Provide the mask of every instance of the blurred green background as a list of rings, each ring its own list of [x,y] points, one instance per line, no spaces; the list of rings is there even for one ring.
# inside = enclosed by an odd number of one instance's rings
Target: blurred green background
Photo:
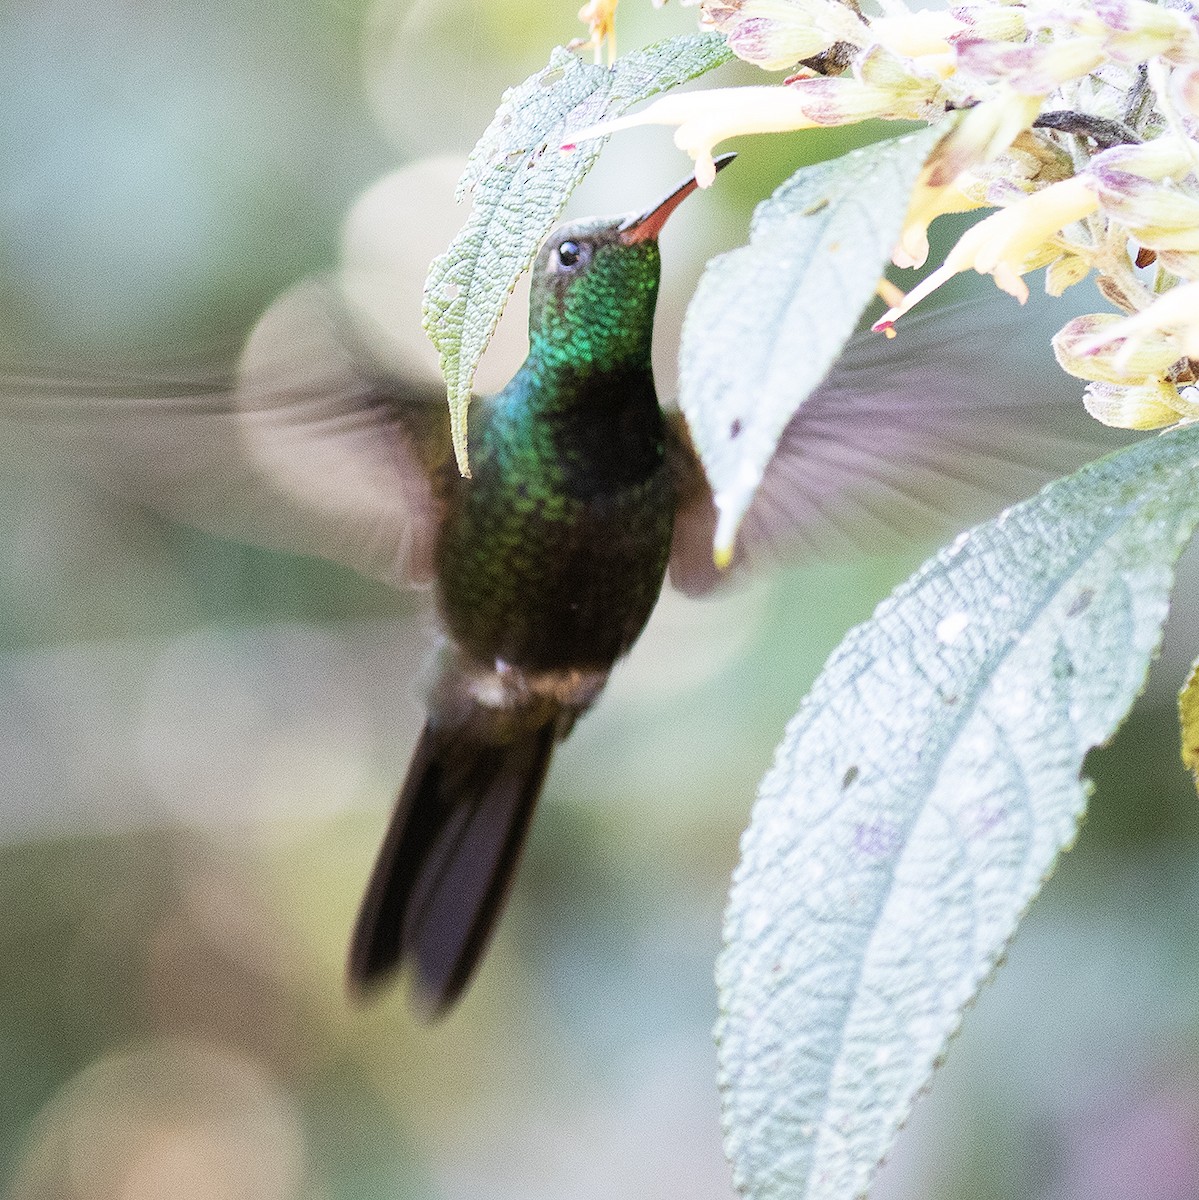
[[[17,1198],[300,1197],[728,1198],[710,1032],[722,899],[755,788],[784,726],[829,650],[921,556],[780,569],[702,605],[669,595],[602,701],[558,754],[509,914],[463,1007],[433,1029],[416,1025],[397,994],[366,1010],[347,1005],[340,974],[347,928],[420,721],[420,678],[434,632],[430,604],[323,564],[226,543],[164,520],[66,471],[39,439],[0,445],[0,1195]],[[147,377],[226,364],[262,310],[293,281],[336,267],[346,212],[376,180],[427,155],[465,155],[505,89],[544,63],[551,45],[578,35],[573,3],[484,0],[421,2],[48,0],[4,7],[0,21],[0,336],[7,360],[69,373],[141,364]],[[1170,694],[1196,641],[1194,624],[1173,630],[1157,682],[1113,745],[1093,755],[1094,804],[1080,841],[1037,904],[881,1175],[878,1197],[1182,1200],[1199,1196],[1199,836],[1194,792],[1178,764]],[[681,310],[706,256],[742,239],[752,203],[797,165],[873,136],[872,130],[762,140],[668,231],[660,356],[666,393]],[[573,207],[577,212],[636,209],[688,170],[663,130],[642,130],[612,145]],[[625,49],[693,27],[694,11],[625,0],[618,30]],[[398,231],[422,265],[455,225],[442,208]],[[502,377],[521,335],[518,315],[490,378]]]

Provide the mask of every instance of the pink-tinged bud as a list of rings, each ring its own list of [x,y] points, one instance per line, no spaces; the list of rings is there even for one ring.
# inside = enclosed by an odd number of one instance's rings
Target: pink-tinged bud
[[[1199,199],[1180,190],[1179,186],[1166,181],[1152,181],[1135,174],[1105,166],[1091,171],[1096,180],[1100,205],[1106,214],[1127,228],[1131,236],[1143,247],[1159,251],[1199,252]]]
[[[993,83],[1032,68],[1039,52],[1036,44],[998,42],[966,32],[956,40],[955,46],[960,68],[972,75]]]
[[[787,69],[802,59],[811,58],[827,50],[835,40],[810,28],[796,28],[762,17],[747,17],[739,20],[727,33],[727,41],[730,49],[740,58],[764,69],[774,71]]]
[[[1158,263],[1163,270],[1181,279],[1190,281],[1199,280],[1199,252],[1193,252],[1170,250],[1154,251]]]
[[[1199,118],[1199,64],[1177,68],[1171,73],[1169,89],[1171,99],[1179,111],[1191,118]]]
[[[1024,7],[1017,5],[998,5],[988,4],[952,6],[949,11],[968,30],[961,36],[988,43],[1001,42],[1023,42],[1028,31]]]
[[[1088,16],[1104,28],[1106,52],[1115,61],[1137,63],[1160,55],[1179,61],[1192,61],[1199,57],[1199,43],[1194,22],[1187,14],[1141,0],[1092,0],[1087,17],[1081,18],[1080,25],[1085,24],[1087,33],[1092,29]]]
[[[1143,143],[1114,146],[1094,156],[1088,169],[1100,177],[1105,170],[1112,169],[1137,175],[1150,180],[1184,177],[1194,169],[1193,149],[1179,137],[1164,135]]]
[[[1052,346],[1059,365],[1070,375],[1092,381],[1125,385],[1164,381],[1170,369],[1182,356],[1177,344],[1160,332],[1130,342],[1121,336],[1107,337],[1125,325],[1127,319],[1115,313],[1086,314],[1072,319],[1053,337]]]
[[[697,180],[702,188],[710,185],[716,174],[712,151],[719,142],[743,134],[787,131],[858,122],[871,117],[914,119],[924,114],[936,85],[909,80],[906,92],[870,84],[851,77],[803,79],[787,86],[756,86],[676,93],[661,98],[635,114],[605,121],[570,134],[566,144],[574,144],[632,127],[650,124],[676,125],[675,145],[695,159]]]
[[[1116,341],[1123,343],[1116,355],[1126,359],[1136,352],[1136,348],[1143,340],[1152,342],[1165,336],[1177,360],[1184,357],[1199,360],[1199,281],[1177,285],[1155,299],[1146,309],[1095,331],[1081,349],[1085,354]]]
[[[725,34],[730,48],[737,56],[766,70],[783,70],[802,60],[821,54],[840,40],[863,46],[870,38],[865,24],[853,11],[837,0],[709,0],[703,6],[705,25]]]
[[[1043,97],[1070,80],[1085,76],[1105,60],[1104,39],[1100,36],[1078,36],[1054,42],[1013,44],[1005,42],[996,43],[970,36],[964,36],[955,43],[960,69],[994,82],[1004,82],[1016,92]]]

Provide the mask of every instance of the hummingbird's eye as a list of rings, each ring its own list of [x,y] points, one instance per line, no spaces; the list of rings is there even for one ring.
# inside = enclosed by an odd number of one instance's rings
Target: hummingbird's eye
[[[586,258],[585,247],[572,240],[565,240],[557,247],[557,257],[560,264],[566,268],[573,268]]]

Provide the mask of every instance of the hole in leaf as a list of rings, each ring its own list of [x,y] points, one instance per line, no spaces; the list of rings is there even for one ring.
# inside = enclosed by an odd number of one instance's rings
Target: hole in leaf
[[[538,81],[540,86],[544,88],[549,88],[554,86],[564,78],[566,72],[561,68],[556,68],[546,72],[540,76]]]
[[[1088,588],[1082,590],[1074,600],[1067,611],[1067,617],[1075,617],[1081,615],[1090,605],[1095,597],[1095,593],[1093,589]]]

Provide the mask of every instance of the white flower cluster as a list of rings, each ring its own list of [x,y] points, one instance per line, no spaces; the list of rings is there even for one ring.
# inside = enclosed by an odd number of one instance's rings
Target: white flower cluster
[[[922,266],[928,253],[927,228],[938,215],[987,207],[1000,209],[966,232],[942,265],[890,310],[876,328],[889,330],[908,309],[953,274],[968,269],[993,275],[998,286],[1023,301],[1028,294],[1023,275],[1045,266],[1047,291],[1055,295],[1095,271],[1100,291],[1124,314],[1097,314],[1072,321],[1054,340],[1062,367],[1087,381],[1086,406],[1102,422],[1149,429],[1199,417],[1199,152],[1199,10],[1188,0],[1023,0],[982,0],[937,11],[913,11],[901,0],[880,0],[881,15],[865,16],[851,0],[700,0],[701,24],[724,34],[735,54],[768,70],[790,72],[781,85],[719,89],[667,96],[638,113],[582,130],[575,141],[650,122],[676,126],[675,143],[693,157],[701,186],[712,182],[714,146],[735,135],[854,123],[870,118],[943,123],[946,132],[918,180],[894,260],[900,266]]]

